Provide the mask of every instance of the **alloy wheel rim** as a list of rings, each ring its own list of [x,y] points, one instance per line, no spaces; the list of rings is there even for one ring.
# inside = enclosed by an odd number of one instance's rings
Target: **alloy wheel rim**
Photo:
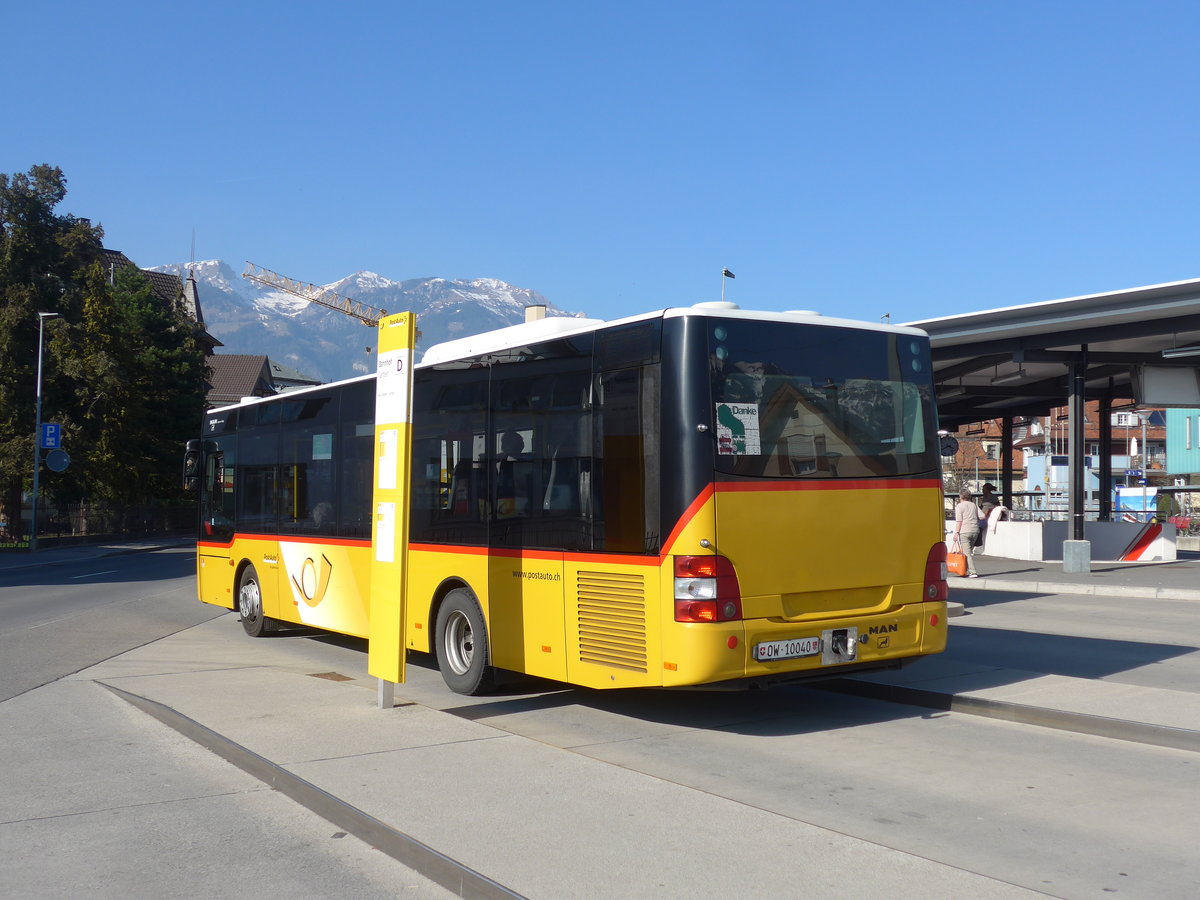
[[[455,611],[451,615],[447,625],[444,646],[447,659],[453,671],[459,675],[465,674],[470,668],[474,651],[473,631],[469,619],[460,611]]]
[[[261,608],[261,600],[256,581],[249,581],[240,588],[239,595],[239,611],[243,619],[253,622],[258,618]]]

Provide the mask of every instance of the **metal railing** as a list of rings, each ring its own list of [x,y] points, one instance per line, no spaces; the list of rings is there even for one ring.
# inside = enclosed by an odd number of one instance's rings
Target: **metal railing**
[[[1182,517],[1198,524],[1187,527],[1200,529],[1200,489],[1195,486],[1178,487],[1160,487],[1156,489],[1159,495],[1169,495],[1175,503],[1166,514],[1160,515],[1154,500],[1149,501],[1150,510],[1138,509],[1134,510],[1111,508],[1111,514],[1113,521],[1125,518],[1136,521],[1147,521],[1151,519],[1170,519]],[[1009,518],[1018,521],[1069,521],[1069,511],[1065,500],[1047,500],[1045,493],[1036,491],[1013,492],[1013,505],[1009,510]],[[1084,518],[1088,521],[1099,520],[1099,502],[1089,500],[1084,507]],[[947,518],[953,518],[954,505],[958,500],[958,494],[946,493],[944,497],[944,507]],[[1137,488],[1130,488],[1130,492],[1136,496]],[[1042,501],[1041,506],[1035,501]]]
[[[38,545],[42,548],[72,543],[121,538],[137,538],[176,534],[191,534],[195,532],[198,512],[195,500],[183,500],[156,504],[120,505],[89,503],[39,505],[38,524]],[[7,531],[0,540],[0,550],[28,550],[29,518],[27,509],[19,536]]]

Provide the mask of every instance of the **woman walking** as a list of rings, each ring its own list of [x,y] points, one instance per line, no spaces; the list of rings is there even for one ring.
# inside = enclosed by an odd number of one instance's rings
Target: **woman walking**
[[[980,527],[980,511],[973,499],[970,489],[964,488],[959,493],[960,500],[955,507],[955,538],[966,558],[967,570],[967,577],[972,578],[978,577],[973,556],[973,548],[979,543]]]

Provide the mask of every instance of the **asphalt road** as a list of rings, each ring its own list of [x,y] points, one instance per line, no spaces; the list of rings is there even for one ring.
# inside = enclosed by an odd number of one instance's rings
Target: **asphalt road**
[[[184,548],[124,555],[0,572],[0,702],[119,654],[219,615],[222,611],[196,602],[194,583],[194,552]]]

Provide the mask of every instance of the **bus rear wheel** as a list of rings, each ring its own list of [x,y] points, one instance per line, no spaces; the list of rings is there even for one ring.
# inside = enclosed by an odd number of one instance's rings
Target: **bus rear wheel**
[[[494,671],[490,665],[490,652],[485,623],[478,603],[470,591],[461,588],[450,592],[443,601],[437,615],[435,648],[440,672],[448,687],[458,693],[472,695],[483,693],[494,686]]]
[[[262,593],[257,573],[252,565],[247,565],[239,578],[237,595],[240,620],[244,630],[250,637],[258,637],[275,630],[275,621],[263,615]]]

